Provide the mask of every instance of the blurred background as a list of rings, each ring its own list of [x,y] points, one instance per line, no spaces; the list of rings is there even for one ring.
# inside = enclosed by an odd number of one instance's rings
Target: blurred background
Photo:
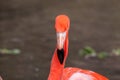
[[[120,0],[62,0],[50,0],[52,1],[44,0],[0,0],[0,49],[16,49],[16,48],[20,50],[20,54],[16,55],[2,54],[0,54],[0,74],[3,78],[5,80],[47,80],[51,58],[55,48],[56,42],[56,36],[54,28],[54,20],[57,15],[61,14],[65,14],[69,16],[71,20],[71,25],[69,37],[70,41],[69,50],[69,55],[67,61],[66,66],[72,66],[81,68],[85,69],[89,69],[97,72],[104,75],[110,79],[111,80],[120,80],[120,57],[118,56],[114,56],[108,57],[104,59],[95,59],[97,58],[87,59],[81,58],[79,55],[79,51],[86,46],[89,46],[93,48],[98,52],[105,51],[110,54],[111,54],[112,49],[120,48]]]

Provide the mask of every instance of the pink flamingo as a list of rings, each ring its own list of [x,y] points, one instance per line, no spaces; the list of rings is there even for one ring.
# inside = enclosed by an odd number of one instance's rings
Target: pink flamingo
[[[0,80],[2,80],[2,77],[0,75]]]
[[[65,68],[64,67],[68,53],[68,33],[70,24],[70,20],[68,16],[64,15],[59,15],[56,17],[55,24],[55,28],[57,36],[57,44],[53,57],[51,62],[51,66],[49,75],[48,80],[108,80],[107,78],[99,74],[89,70],[87,70],[76,68],[71,67]]]

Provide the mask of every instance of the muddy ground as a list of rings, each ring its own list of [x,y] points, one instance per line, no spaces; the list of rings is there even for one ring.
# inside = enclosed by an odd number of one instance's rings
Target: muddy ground
[[[120,57],[109,57],[103,60],[95,59],[81,59],[78,54],[79,50],[80,50],[87,45],[92,47],[98,52],[102,51],[106,51],[110,53],[112,49],[120,47],[120,1],[118,0],[63,0],[50,0],[52,1],[44,0],[12,0],[4,1],[6,0],[1,0],[0,3],[0,48],[5,48],[12,49],[17,48],[21,50],[21,54],[17,55],[0,55],[0,74],[3,78],[5,80],[47,80],[47,78],[49,71],[50,61],[55,47],[56,41],[56,36],[53,26],[54,28],[54,21],[55,17],[59,14],[65,14],[69,16],[71,20],[70,37],[69,36],[70,42],[69,55],[67,61],[66,66],[72,66],[92,70],[102,74],[106,76],[111,80],[120,80]]]

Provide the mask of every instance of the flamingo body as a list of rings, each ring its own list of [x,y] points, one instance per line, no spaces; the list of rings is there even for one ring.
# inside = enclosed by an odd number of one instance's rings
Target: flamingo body
[[[0,75],[0,80],[2,80],[2,77]]]
[[[52,58],[51,64],[50,71],[49,75],[48,80],[108,80],[107,78],[99,74],[89,70],[85,70],[83,69],[70,67],[66,68],[64,68],[66,59],[68,54],[68,34],[70,23],[69,17],[65,15],[60,15],[56,17],[55,28],[57,35],[57,45]]]
[[[80,78],[80,80],[109,80],[106,77],[103,76],[90,70],[85,70],[86,69],[74,68],[74,67],[69,67],[64,69],[63,76],[62,76],[62,80],[78,80]],[[77,77],[77,78],[76,77]],[[76,79],[75,79],[76,78]]]

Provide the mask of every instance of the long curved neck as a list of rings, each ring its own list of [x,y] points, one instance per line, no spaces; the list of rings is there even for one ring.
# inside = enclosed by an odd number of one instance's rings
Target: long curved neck
[[[55,49],[52,59],[51,64],[50,71],[49,75],[48,80],[61,80],[61,79],[63,72],[63,71],[65,64],[68,53],[68,41],[69,43],[68,38],[68,33],[67,31],[65,40],[64,45],[64,50],[63,48],[64,52],[64,56],[63,63],[61,64],[58,58],[57,52],[57,48]]]

